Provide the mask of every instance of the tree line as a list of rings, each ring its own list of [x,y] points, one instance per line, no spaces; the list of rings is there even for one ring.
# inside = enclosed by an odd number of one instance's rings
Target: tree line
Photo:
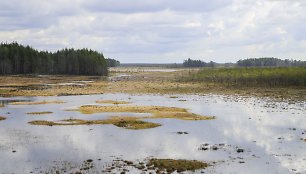
[[[211,61],[207,63],[200,60],[194,60],[189,58],[186,60],[184,60],[183,65],[183,67],[213,67],[217,64],[215,62]]]
[[[97,52],[90,49],[76,49],[76,50],[72,48],[59,50],[53,53],[46,51],[38,51],[29,46],[24,46],[15,42],[11,43],[0,43],[0,75],[13,74],[59,74],[82,75],[108,75],[108,64],[102,53]]]
[[[227,63],[223,64],[219,63],[214,63],[216,62],[211,61],[207,63],[200,60],[194,60],[189,58],[183,62],[183,67],[209,67],[222,66],[227,67],[231,66],[246,67],[306,67],[306,61],[294,60],[290,59],[292,60],[286,59],[284,60],[277,58],[270,57],[272,58],[266,57],[268,58],[251,58],[240,60],[235,63]]]
[[[106,59],[108,67],[113,67],[120,66],[120,61],[114,59],[108,58]]]
[[[243,67],[282,67],[299,66],[306,66],[306,61],[302,61],[292,60],[287,59],[283,60],[276,58],[270,57],[272,58],[267,57],[269,58],[250,58],[242,60],[237,61],[237,65]]]

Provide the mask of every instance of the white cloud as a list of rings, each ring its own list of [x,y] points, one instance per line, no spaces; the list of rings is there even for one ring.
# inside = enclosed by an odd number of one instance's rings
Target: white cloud
[[[1,41],[17,41],[25,44],[29,44],[36,48],[53,51],[65,47],[73,47],[80,48],[85,47],[95,49],[104,53],[106,57],[113,57],[125,62],[181,62],[188,57],[200,59],[206,61],[213,60],[219,62],[235,61],[240,58],[270,56],[285,58],[292,58],[306,60],[305,44],[306,40],[306,14],[305,10],[306,2],[301,0],[257,0],[256,2],[249,0],[204,1],[198,0],[187,1],[135,0],[128,1],[122,0],[114,2],[109,0],[93,0],[89,1],[81,0],[57,0],[53,1],[41,0],[32,0],[26,1],[14,0],[8,1],[0,0],[0,35]]]

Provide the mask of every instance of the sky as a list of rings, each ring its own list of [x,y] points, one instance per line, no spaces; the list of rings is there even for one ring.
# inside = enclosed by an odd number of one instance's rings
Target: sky
[[[306,60],[306,0],[169,0],[0,0],[0,42],[7,42],[16,41],[21,44],[29,45],[38,50],[54,51],[65,48],[90,48],[103,53],[105,57],[115,58],[123,63],[181,63],[188,58],[219,62],[235,62],[240,59],[255,57],[275,57],[302,60]]]

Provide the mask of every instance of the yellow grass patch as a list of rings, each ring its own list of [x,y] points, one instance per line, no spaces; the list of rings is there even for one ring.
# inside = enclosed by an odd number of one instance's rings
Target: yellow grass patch
[[[118,127],[124,128],[127,129],[135,129],[133,130],[144,129],[154,128],[160,126],[161,126],[161,124],[148,122],[140,120],[137,119],[139,118],[133,117],[111,117],[111,118],[103,120],[88,120],[76,119],[72,119],[62,120],[57,122],[40,120],[34,121],[29,122],[29,124],[36,125],[56,126],[71,125],[88,125],[107,124],[112,124]]]
[[[107,100],[97,100],[96,103],[103,104],[113,104],[117,105],[120,104],[128,104],[131,102],[121,101]]]
[[[206,120],[213,119],[216,117],[207,116],[203,116],[188,112],[188,110],[183,108],[172,107],[154,106],[102,106],[90,105],[80,106],[77,110],[74,111],[79,111],[84,114],[100,113],[111,112],[122,112],[143,113],[148,113],[152,114],[152,116],[142,117],[145,118],[172,118],[186,120]]]
[[[30,112],[25,114],[35,115],[39,115],[48,114],[52,114],[53,112],[48,111],[45,111],[41,112]]]
[[[66,102],[60,101],[47,101],[43,100],[45,101],[31,102],[13,102],[9,104],[14,105],[34,105],[49,104],[61,104]]]

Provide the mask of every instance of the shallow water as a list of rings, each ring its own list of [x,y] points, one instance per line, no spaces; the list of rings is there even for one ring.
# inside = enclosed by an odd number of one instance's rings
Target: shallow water
[[[39,101],[46,100],[59,100],[67,102],[62,104],[30,105],[12,105],[4,101],[5,107],[0,109],[0,116],[6,116],[6,120],[0,122],[0,173],[34,173],[64,169],[68,172],[77,171],[76,167],[82,165],[84,160],[93,159],[95,167],[87,173],[98,173],[111,164],[114,159],[118,158],[135,161],[142,161],[151,157],[198,160],[209,162],[216,162],[216,164],[206,169],[196,172],[215,173],[306,173],[306,142],[300,139],[306,138],[306,116],[305,103],[289,104],[285,102],[272,102],[267,99],[249,98],[243,98],[236,96],[200,95],[178,95],[178,99],[167,95],[102,94],[102,95],[67,96],[53,97],[26,97],[0,98],[0,101],[15,100]],[[50,120],[54,121],[72,118],[87,119],[102,119],[112,115],[142,116],[146,114],[124,113],[100,113],[88,115],[64,110],[77,108],[78,106],[90,104],[103,105],[94,103],[97,100],[109,100],[128,101],[135,105],[151,105],[188,108],[193,113],[218,117],[214,120],[205,121],[188,121],[172,119],[149,119],[147,121],[161,123],[161,127],[143,130],[128,130],[111,125],[71,126],[39,126],[26,124],[34,120]],[[27,115],[26,112],[38,112],[41,111],[52,111],[52,114],[42,115]],[[204,144],[208,144],[208,150],[201,150]],[[236,149],[243,149],[243,153],[238,153]],[[176,134],[181,131],[189,134]],[[140,173],[140,171],[133,170],[133,173]],[[217,147],[217,150],[212,150],[213,146]]]

